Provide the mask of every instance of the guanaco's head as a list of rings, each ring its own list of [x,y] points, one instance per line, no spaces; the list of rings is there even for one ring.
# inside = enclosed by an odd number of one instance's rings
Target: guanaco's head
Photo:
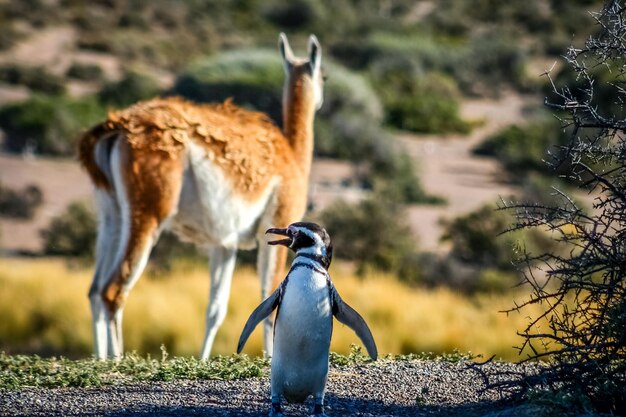
[[[308,58],[298,58],[293,54],[286,35],[282,32],[279,36],[279,49],[283,58],[284,69],[286,77],[284,95],[301,94],[305,96],[309,96],[313,101],[316,111],[321,108],[323,101],[323,79],[321,71],[321,47],[315,35],[310,35],[308,43]],[[285,99],[290,99],[286,95]]]

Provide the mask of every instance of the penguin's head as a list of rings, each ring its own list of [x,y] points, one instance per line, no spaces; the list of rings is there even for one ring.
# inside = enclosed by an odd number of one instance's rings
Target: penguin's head
[[[282,245],[287,247],[292,250],[297,254],[308,254],[314,256],[318,256],[323,266],[327,269],[330,265],[332,258],[332,245],[329,234],[324,228],[315,223],[309,222],[296,222],[285,228],[270,228],[265,232],[284,236],[287,238],[267,242],[271,245]]]

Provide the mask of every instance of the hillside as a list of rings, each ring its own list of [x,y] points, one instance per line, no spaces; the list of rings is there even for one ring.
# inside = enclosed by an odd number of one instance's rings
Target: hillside
[[[108,108],[124,107],[134,101],[160,94],[189,94],[184,83],[196,82],[191,99],[220,100],[233,95],[236,102],[280,116],[276,103],[280,98],[279,66],[270,66],[267,74],[244,74],[254,54],[236,51],[271,50],[260,55],[277,59],[274,43],[278,31],[288,31],[296,50],[302,50],[307,33],[316,33],[322,42],[328,75],[327,102],[316,122],[316,160],[312,172],[310,197],[313,216],[339,198],[354,203],[372,193],[372,187],[394,188],[406,205],[406,215],[422,251],[441,251],[442,219],[451,220],[518,190],[496,159],[473,156],[472,150],[487,137],[512,124],[527,123],[541,105],[543,80],[539,75],[551,66],[569,43],[582,39],[590,32],[588,10],[598,6],[600,1],[537,1],[493,7],[481,0],[460,3],[427,1],[307,2],[210,2],[182,3],[173,8],[166,0],[132,6],[120,1],[99,1],[86,4],[80,1],[34,0],[29,8],[22,3],[0,2],[0,20],[7,29],[0,40],[0,130],[4,136],[3,155],[0,160],[0,184],[13,188],[36,183],[44,192],[44,203],[31,222],[0,218],[0,248],[6,252],[39,250],[38,232],[72,200],[89,201],[89,185],[72,160],[74,141],[79,132],[103,117]],[[220,69],[223,62],[230,62],[232,70],[220,75],[202,73],[202,68]],[[410,155],[415,167],[404,169],[403,154]],[[446,201],[444,205],[430,205],[431,196]],[[36,154],[23,160],[18,153]]]

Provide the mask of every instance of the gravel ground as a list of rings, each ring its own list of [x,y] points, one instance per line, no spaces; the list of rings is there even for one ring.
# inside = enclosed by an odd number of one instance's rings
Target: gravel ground
[[[332,416],[479,416],[487,415],[510,416],[532,413],[499,402],[496,393],[481,394],[482,382],[480,377],[464,363],[416,360],[412,361],[381,361],[368,365],[331,368],[326,394],[326,413]],[[269,377],[228,381],[211,380],[199,381],[181,381],[109,386],[94,388],[58,388],[54,389],[32,388],[0,393],[0,416],[253,416],[266,415],[269,408]],[[285,416],[308,416],[312,408],[312,399],[303,404],[289,404],[284,407]],[[503,363],[489,363],[484,369],[490,373],[510,369],[518,365]]]

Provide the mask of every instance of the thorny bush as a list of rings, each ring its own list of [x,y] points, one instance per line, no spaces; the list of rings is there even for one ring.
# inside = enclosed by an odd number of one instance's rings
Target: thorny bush
[[[537,255],[526,254],[524,261],[524,281],[532,287],[529,300],[515,306],[511,311],[523,310],[526,305],[537,304],[545,305],[545,314],[533,318],[520,334],[523,338],[521,349],[529,348],[532,353],[526,360],[548,359],[549,365],[534,375],[513,375],[491,382],[490,387],[535,396],[553,392],[553,398],[582,398],[599,410],[623,415],[626,411],[626,215],[626,62],[626,6],[623,0],[608,0],[600,13],[593,14],[599,27],[598,33],[590,37],[581,49],[570,47],[565,56],[568,66],[578,79],[575,89],[568,85],[559,85],[546,73],[553,88],[545,103],[555,111],[569,137],[551,163],[556,168],[566,162],[570,165],[569,176],[594,197],[593,209],[589,215],[571,198],[562,193],[562,203],[553,205],[533,203],[504,203],[502,208],[515,211],[517,217],[512,229],[540,228],[552,231],[559,242],[571,248],[564,256],[550,251]],[[612,88],[616,102],[608,103],[599,101],[595,92],[601,89]],[[598,80],[593,74],[598,67],[611,68],[611,79]],[[548,317],[549,327],[540,328],[537,323]]]

